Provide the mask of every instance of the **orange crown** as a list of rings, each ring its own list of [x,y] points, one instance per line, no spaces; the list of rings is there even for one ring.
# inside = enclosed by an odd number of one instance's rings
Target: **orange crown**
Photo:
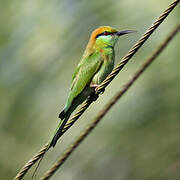
[[[94,30],[91,35],[90,39],[86,48],[85,55],[86,55],[92,52],[93,46],[95,43],[97,35],[98,35],[104,32],[105,31],[114,33],[112,32],[118,32],[116,29],[109,26],[100,26],[100,27]]]

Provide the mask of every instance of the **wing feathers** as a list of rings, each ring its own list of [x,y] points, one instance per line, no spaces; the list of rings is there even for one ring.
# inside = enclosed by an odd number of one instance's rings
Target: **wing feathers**
[[[92,55],[87,57],[83,60],[81,62],[78,66],[73,77],[72,85],[71,86],[71,90],[69,95],[68,100],[65,107],[66,111],[70,107],[73,100],[76,97],[81,93],[86,86],[87,85],[90,83],[93,77],[96,73],[100,67],[103,61],[103,60],[100,53],[98,52]]]

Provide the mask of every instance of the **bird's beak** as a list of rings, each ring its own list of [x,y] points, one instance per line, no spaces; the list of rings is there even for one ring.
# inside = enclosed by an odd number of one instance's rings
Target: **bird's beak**
[[[120,31],[115,34],[118,36],[120,36],[131,33],[135,32],[137,31],[129,30],[123,30],[125,31]]]

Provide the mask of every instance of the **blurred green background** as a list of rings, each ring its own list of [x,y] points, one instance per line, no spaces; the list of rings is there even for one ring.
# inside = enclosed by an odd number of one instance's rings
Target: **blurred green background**
[[[109,25],[122,30],[128,29],[137,30],[137,33],[122,37],[116,46],[116,63],[121,59],[141,35],[169,4],[172,0],[141,0],[137,1],[125,0],[106,0],[102,1],[92,0],[57,0],[53,1],[41,0],[24,1],[20,0],[7,1],[1,1],[0,12],[0,20],[1,24],[0,33],[0,130],[0,179],[6,180],[13,178],[21,167],[51,138],[58,123],[58,114],[63,107],[67,97],[73,72],[86,46],[91,32],[100,25]],[[166,49],[108,114],[103,120],[74,153],[52,179],[57,180],[61,179],[72,180],[110,179],[121,180],[170,180],[179,179],[180,175],[180,76],[179,68],[180,64],[179,54],[180,46],[180,35],[179,33]],[[180,6],[176,8],[114,80],[97,102],[93,104],[72,128],[64,135],[55,148],[48,152],[42,162],[36,178],[38,179],[56,161],[58,157],[80,132],[83,128],[87,126],[95,115],[103,106],[122,86],[162,41],[180,19]],[[30,180],[32,175],[32,169],[24,179]]]

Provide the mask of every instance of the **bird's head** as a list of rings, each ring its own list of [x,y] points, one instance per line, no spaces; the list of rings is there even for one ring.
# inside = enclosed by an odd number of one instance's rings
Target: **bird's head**
[[[96,49],[110,47],[114,47],[119,37],[126,34],[134,32],[134,31],[129,30],[119,31],[116,29],[109,26],[101,26],[93,31],[90,38],[88,45],[88,49]]]

